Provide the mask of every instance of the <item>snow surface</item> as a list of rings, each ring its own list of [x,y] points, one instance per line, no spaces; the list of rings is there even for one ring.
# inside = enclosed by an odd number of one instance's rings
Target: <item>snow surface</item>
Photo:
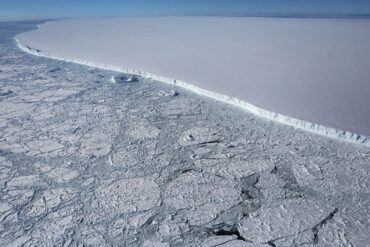
[[[40,55],[76,62],[107,69],[136,74],[166,82],[173,83],[209,97],[239,106],[263,117],[320,134],[362,143],[369,145],[370,125],[370,101],[368,97],[370,90],[370,20],[360,19],[312,19],[193,17],[142,17],[138,18],[117,18],[55,21],[44,24],[37,30],[18,35],[17,39],[24,50]]]
[[[138,77],[138,81],[128,80],[129,75],[31,55],[20,50],[13,39],[15,34],[34,28],[37,22],[0,23],[0,246],[81,246],[178,247],[189,246],[218,247],[367,246],[370,241],[370,148],[332,140],[277,124],[271,123],[223,103],[207,99],[176,86]],[[112,75],[116,83],[111,82]]]

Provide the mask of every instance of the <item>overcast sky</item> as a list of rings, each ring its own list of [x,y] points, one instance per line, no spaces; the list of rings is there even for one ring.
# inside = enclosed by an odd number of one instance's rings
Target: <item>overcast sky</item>
[[[197,15],[208,14],[215,15],[270,14],[290,14],[294,13],[313,14],[370,14],[370,0],[0,0],[0,20],[34,19],[47,18],[80,17],[94,17],[115,16],[138,15]]]

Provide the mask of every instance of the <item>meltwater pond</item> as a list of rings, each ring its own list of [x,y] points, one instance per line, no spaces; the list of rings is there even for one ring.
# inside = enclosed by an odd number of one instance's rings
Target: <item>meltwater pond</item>
[[[18,33],[36,28],[37,22],[20,22],[16,23],[0,23],[0,246],[222,246],[334,246],[366,246],[370,241],[370,148],[333,140],[260,119],[241,110],[194,94],[185,90],[143,78],[131,79],[129,75],[33,56],[20,50],[13,38]]]

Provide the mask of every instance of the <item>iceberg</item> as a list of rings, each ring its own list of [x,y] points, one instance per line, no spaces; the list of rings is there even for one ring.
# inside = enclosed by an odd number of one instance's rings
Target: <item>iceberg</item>
[[[37,55],[86,65],[127,74],[121,82],[138,76],[176,85],[197,93],[241,108],[261,117],[307,131],[325,136],[370,146],[370,120],[368,96],[370,92],[370,51],[367,44],[370,39],[370,19],[326,19],[195,17],[138,17],[136,18],[116,18],[56,21],[43,23],[38,30],[21,34],[16,37],[19,47],[25,51]],[[112,82],[117,82],[117,78],[112,78]],[[37,48],[27,49],[27,46]]]

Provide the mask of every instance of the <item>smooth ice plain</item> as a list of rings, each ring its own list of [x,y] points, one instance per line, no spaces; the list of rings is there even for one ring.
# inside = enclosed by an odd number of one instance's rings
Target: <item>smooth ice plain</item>
[[[319,247],[366,247],[370,241],[370,148],[334,140],[264,120],[234,107],[195,94],[183,89],[152,80],[31,55],[20,50],[13,38],[16,34],[36,28],[39,22],[0,23],[0,246],[59,246],[200,247],[291,247],[296,246]]]
[[[127,68],[157,78],[171,78],[215,93],[203,93],[238,105],[237,100],[224,97],[226,95],[252,104],[254,106],[244,105],[255,113],[287,124],[334,137],[343,137],[355,141],[364,142],[364,140],[350,133],[370,136],[370,102],[368,98],[370,91],[370,19],[317,19],[294,18],[188,17],[148,17],[146,18],[118,18],[79,20],[64,20],[43,24],[39,30],[21,34],[16,37],[21,43],[45,55],[54,55],[61,59],[84,61],[90,64],[102,64],[109,68]],[[323,128],[328,127],[351,132],[345,133]],[[270,112],[254,110],[255,105]],[[217,93],[224,94],[221,98]],[[283,114],[278,116],[273,113]]]

